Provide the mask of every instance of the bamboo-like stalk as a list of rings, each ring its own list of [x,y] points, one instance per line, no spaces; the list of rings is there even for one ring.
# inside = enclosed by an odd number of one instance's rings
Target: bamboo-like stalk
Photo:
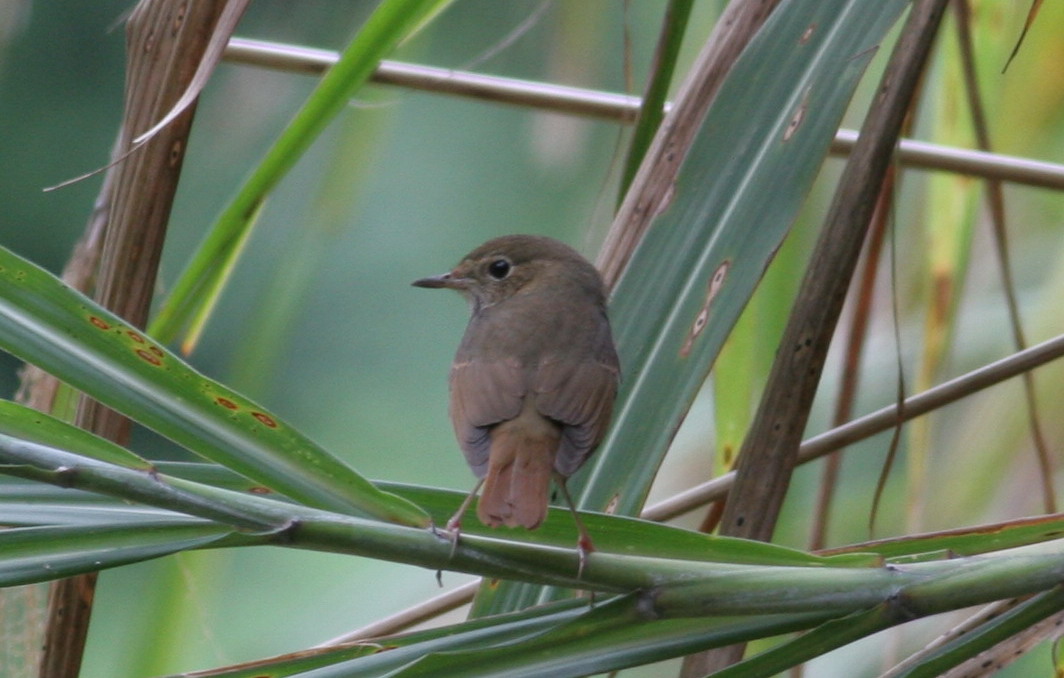
[[[376,83],[539,109],[631,124],[637,118],[641,102],[640,97],[614,93],[386,60],[382,62],[372,79]],[[1060,190],[1064,190],[1064,165],[1008,155],[956,148],[910,139],[900,139],[896,159],[903,166],[921,169],[947,171],[990,179]],[[242,38],[232,38],[225,54],[226,61],[298,73],[319,74],[335,63],[339,55],[334,51]],[[839,129],[831,147],[831,154],[846,157],[852,152],[858,136],[857,130]]]
[[[1064,334],[990,364],[906,399],[902,408],[906,419],[914,418],[1028,371],[1064,355]],[[474,581],[322,644],[329,645],[394,633],[428,620],[471,601],[479,585],[479,581]],[[897,423],[897,406],[890,405],[841,426],[806,440],[799,449],[798,462],[804,463],[888,429]],[[639,516],[648,520],[665,521],[725,497],[734,482],[735,472],[730,472],[646,508]]]
[[[157,269],[195,107],[185,110],[159,135],[109,170],[104,189],[108,194],[97,201],[96,211],[107,215],[107,225],[100,235],[90,221],[90,232],[96,235],[100,259],[96,280],[96,299],[137,326],[145,325],[154,289]],[[130,16],[127,34],[128,55],[125,114],[115,153],[125,153],[136,134],[157,121],[184,92],[188,77],[193,73],[227,3],[223,0],[198,4],[193,8],[146,0],[138,4]],[[75,677],[79,673],[91,611],[96,578],[94,573],[55,582],[49,599],[49,617],[39,675],[49,678]],[[82,399],[77,417],[78,425],[115,441],[128,440],[130,422],[125,418],[91,400]]]

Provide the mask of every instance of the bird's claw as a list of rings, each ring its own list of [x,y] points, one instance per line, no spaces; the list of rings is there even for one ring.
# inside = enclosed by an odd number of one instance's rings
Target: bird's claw
[[[455,516],[448,520],[444,529],[444,534],[451,543],[451,550],[448,558],[453,558],[456,552],[461,532],[460,516]]]
[[[577,578],[581,579],[587,563],[590,554],[595,551],[594,545],[588,535],[584,534],[578,539],[577,548],[579,559]]]

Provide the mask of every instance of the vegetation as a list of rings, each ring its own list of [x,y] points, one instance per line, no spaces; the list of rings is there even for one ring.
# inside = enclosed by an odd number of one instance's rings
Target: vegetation
[[[288,3],[205,3],[176,16],[174,4],[143,0],[129,17],[126,105],[113,168],[40,198],[34,190],[103,163],[121,94],[118,37],[104,34],[121,3],[79,8],[13,3],[24,21],[4,36],[4,86],[19,95],[4,156],[33,155],[23,175],[0,182],[8,209],[0,228],[0,349],[44,371],[25,370],[18,396],[0,403],[0,578],[5,613],[0,675],[36,675],[42,637],[51,638],[40,675],[77,675],[79,629],[44,613],[46,582],[63,580],[68,594],[97,590],[81,676],[152,676],[219,667],[199,675],[664,675],[768,676],[803,664],[808,675],[938,675],[967,661],[998,668],[1037,646],[1001,675],[1047,672],[1064,571],[1055,485],[1062,428],[1059,364],[1037,369],[1062,353],[1060,235],[1064,136],[1057,8],[988,2],[790,0],[762,20],[748,3],[474,2],[403,0],[297,8]],[[408,288],[490,236],[513,232],[552,234],[594,254],[608,281],[624,380],[610,435],[571,485],[597,548],[579,574],[573,519],[558,507],[538,531],[487,529],[470,516],[456,545],[439,531],[473,483],[446,422],[446,369],[466,318],[459,301]],[[19,79],[44,34],[77,24],[46,45],[58,61],[86,61],[76,42],[92,35],[94,75],[62,97],[59,76]],[[422,91],[464,82],[386,64],[368,81],[382,57],[521,79],[501,104],[492,81],[471,98]],[[63,124],[76,126],[95,148],[60,153]],[[276,47],[239,39],[212,68],[235,26],[240,36],[283,41]],[[940,633],[963,621],[966,630],[922,651]],[[655,109],[672,101],[657,136]],[[203,88],[197,111],[178,105]]]

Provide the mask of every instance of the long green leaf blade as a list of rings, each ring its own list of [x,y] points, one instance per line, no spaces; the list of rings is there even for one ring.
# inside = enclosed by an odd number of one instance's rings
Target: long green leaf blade
[[[97,460],[145,471],[152,469],[152,464],[134,453],[116,444],[70,424],[55,417],[7,400],[0,400],[0,434],[6,435],[43,444],[53,447],[75,451],[79,454]]]
[[[410,502],[380,491],[351,468],[259,405],[198,373],[180,358],[35,265],[0,247],[0,348],[63,378],[68,383],[200,455],[224,465],[268,487],[310,505],[342,512],[357,511],[390,521],[414,525],[427,525],[426,515]]]
[[[582,505],[603,509],[615,501],[618,513],[630,514],[638,510],[665,450],[721,347],[790,226],[828,150],[833,133],[876,46],[906,4],[901,0],[879,3],[839,0],[833,2],[784,4],[772,16],[736,64],[717,97],[679,175],[673,203],[648,232],[617,287],[612,308],[624,376],[615,423],[587,475]]]
[[[710,108],[677,179],[672,202],[646,234],[614,291],[611,310],[622,367],[622,381],[612,427],[598,452],[571,483],[581,508],[634,515],[642,506],[661,461],[722,346],[791,225],[821,165],[859,79],[883,37],[907,3],[903,0],[871,3],[854,0],[829,0],[816,3],[789,2],[778,7],[733,67]],[[482,590],[473,612],[483,614],[519,609],[556,594],[518,584]]]
[[[654,619],[648,616],[637,594],[611,601],[533,638],[500,646],[431,654],[401,670],[389,675],[405,677],[470,675],[512,678],[550,675],[558,678],[600,674],[632,666],[652,663],[702,649],[807,628],[826,618],[828,613],[816,610],[790,614],[770,614],[745,617],[709,617],[693,619]],[[349,676],[370,674],[333,672],[322,676]],[[349,669],[358,665],[353,661]]]
[[[477,620],[435,629],[381,638],[374,638],[348,645],[307,650],[248,664],[196,673],[197,678],[282,678],[286,676],[299,675],[314,669],[323,669],[315,676],[332,675],[339,671],[341,675],[383,675],[416,660],[428,652],[481,647],[509,642],[540,633],[585,612],[583,601],[567,600],[509,615],[505,619]]]
[[[12,586],[51,580],[150,559],[187,549],[206,546],[230,534],[232,528],[188,518],[184,523],[166,521],[152,524],[30,527],[0,530],[0,586]]]
[[[670,0],[667,6],[650,76],[628,151],[620,187],[621,200],[627,191],[637,171],[664,116],[668,92],[671,84],[693,5],[693,0]]]
[[[176,283],[170,296],[149,327],[149,332],[165,343],[171,342],[193,317],[201,326],[219,296],[220,286],[233,266],[268,195],[361,86],[367,81],[380,61],[403,40],[446,6],[452,0],[385,0],[377,8],[342,54],[339,60],[323,77],[315,90],[221,214],[205,240]]]

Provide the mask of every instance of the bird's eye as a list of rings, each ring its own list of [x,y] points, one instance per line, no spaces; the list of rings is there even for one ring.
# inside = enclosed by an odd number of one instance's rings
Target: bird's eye
[[[496,259],[489,264],[488,268],[488,272],[491,277],[497,280],[501,280],[507,277],[511,269],[511,263],[505,259]]]

